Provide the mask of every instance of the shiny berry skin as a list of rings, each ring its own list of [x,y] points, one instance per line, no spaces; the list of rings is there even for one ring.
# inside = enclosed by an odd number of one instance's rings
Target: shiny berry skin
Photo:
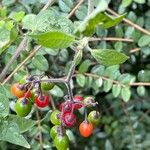
[[[56,136],[54,140],[55,145],[58,150],[67,150],[67,149],[69,146],[69,139],[67,135],[56,135]]]
[[[51,113],[50,118],[50,122],[51,120],[52,124],[56,125],[60,125],[61,122],[60,119],[61,112],[59,110],[55,110]]]
[[[27,99],[25,98],[22,98],[18,99],[15,105],[15,109],[17,114],[18,115],[22,117],[25,117],[26,116],[31,112],[32,106],[31,102]]]
[[[48,91],[52,89],[55,85],[54,83],[46,82],[41,82],[41,87],[42,91]],[[44,79],[49,79],[47,77],[43,77],[45,78],[41,78]]]
[[[35,102],[36,106],[41,107],[39,108],[43,108],[49,105],[49,96],[43,95],[38,95],[40,96],[36,97]]]
[[[56,125],[52,127],[50,131],[50,135],[53,140],[55,139],[56,135],[58,135],[58,133],[63,132],[64,135],[66,133],[65,128],[62,128],[62,130],[60,125]],[[60,131],[61,130],[63,131]]]
[[[95,101],[93,97],[91,96],[89,96],[84,99],[84,104],[88,106],[89,108],[91,105],[91,103],[95,103]]]
[[[65,113],[71,113],[73,105],[71,101],[67,101],[60,104],[60,111],[63,111]]]
[[[91,111],[88,116],[88,121],[92,123],[92,124],[96,126],[100,123],[100,119],[101,117],[99,112],[95,111]]]
[[[75,95],[77,96],[74,96],[74,101],[79,102],[81,102],[82,104],[83,98],[83,97],[79,95]],[[75,103],[74,105],[74,109],[76,109],[76,110],[81,108],[83,105],[81,104]]]
[[[83,121],[80,125],[79,127],[80,135],[84,137],[89,137],[93,132],[93,124],[87,121]]]
[[[26,92],[25,90],[21,89],[18,83],[16,83],[12,85],[11,88],[11,93],[18,98],[20,98],[24,97],[24,96]]]
[[[63,124],[65,126],[69,128],[70,128],[76,125],[76,115],[75,115],[71,113],[65,113],[62,118]]]

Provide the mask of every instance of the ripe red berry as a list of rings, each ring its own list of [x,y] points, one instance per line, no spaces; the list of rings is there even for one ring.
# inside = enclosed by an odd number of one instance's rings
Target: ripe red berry
[[[71,101],[67,101],[60,104],[60,111],[63,111],[63,113],[71,113],[73,106],[73,105]]]
[[[63,124],[65,126],[69,128],[75,126],[76,122],[76,115],[75,115],[71,113],[65,113],[62,118]]]
[[[84,137],[89,137],[93,132],[93,127],[92,123],[91,123],[87,121],[83,121],[80,125],[79,127],[80,135]]]
[[[74,96],[74,101],[75,101],[74,105],[74,109],[79,109],[84,105],[82,104],[81,104],[83,100],[83,97],[79,95],[75,95],[77,96]],[[80,103],[75,103],[78,102]]]
[[[43,95],[39,95],[37,98],[36,96],[35,103],[38,107],[43,108],[49,105],[49,96]]]

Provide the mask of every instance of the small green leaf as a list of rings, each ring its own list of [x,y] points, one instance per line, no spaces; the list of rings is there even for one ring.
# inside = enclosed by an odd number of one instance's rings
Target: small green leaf
[[[19,11],[21,12],[13,12],[10,17],[16,21],[17,22],[21,21],[23,18],[25,14],[25,12],[23,11]]]
[[[84,87],[86,80],[85,76],[82,74],[77,74],[76,79],[77,82],[79,86]]]
[[[5,120],[1,121],[0,130],[0,140],[10,142],[10,143],[25,147],[26,148],[30,148],[30,146],[28,142],[26,140],[20,133],[19,127],[18,127],[17,123],[13,122],[15,121],[10,121],[7,117]]]
[[[6,117],[9,113],[9,99],[3,94],[5,93],[1,94],[0,92],[0,116],[2,117]]]
[[[129,87],[123,87],[121,91],[121,95],[124,101],[127,102],[130,100],[131,95],[131,91]]]
[[[125,62],[128,58],[129,57],[124,54],[119,52],[118,52],[114,50],[108,49],[94,49],[96,50],[91,50],[91,53],[92,55],[100,64],[108,66],[120,64]]]
[[[146,1],[144,0],[132,0],[137,3],[142,4],[146,3]]]
[[[145,87],[143,86],[138,86],[137,88],[137,92],[139,96],[144,96],[146,91]]]
[[[16,122],[20,130],[20,133],[26,132],[27,131],[33,127],[36,123],[37,122],[30,119],[28,119],[15,115],[11,115],[11,113],[8,117],[9,120],[15,122]]]
[[[138,76],[138,80],[142,82],[150,82],[150,70],[141,70],[140,72],[139,70]]]
[[[59,86],[55,85],[53,89],[51,90],[50,91],[51,94],[58,97],[63,97],[64,96],[64,92],[63,91]]]
[[[79,67],[79,73],[82,73],[80,74],[87,72],[92,63],[89,59],[85,59],[87,60],[83,61]]]
[[[112,144],[111,144],[110,140],[106,140],[105,145],[105,150],[113,150]]]
[[[103,84],[103,80],[100,76],[99,78],[95,80],[96,85],[99,87],[101,87]]]
[[[129,6],[132,2],[132,0],[123,0],[122,3],[123,6],[125,7]]]
[[[40,34],[34,35],[32,35],[30,36],[37,40],[37,42],[38,44],[48,48],[61,49],[69,47],[75,40],[75,37],[66,33],[62,32],[57,32],[58,31],[54,32],[48,32]]]
[[[114,84],[112,88],[112,93],[115,98],[118,97],[121,91],[121,85],[119,84]]]
[[[35,55],[37,56],[34,56],[32,60],[32,64],[38,69],[42,71],[47,71],[49,67],[48,61],[47,60],[44,56],[40,55]]]
[[[106,92],[110,91],[112,87],[113,84],[111,80],[105,80],[103,84],[103,90]]]
[[[143,47],[150,44],[150,36],[146,35],[144,35],[139,39],[138,44],[140,47]]]

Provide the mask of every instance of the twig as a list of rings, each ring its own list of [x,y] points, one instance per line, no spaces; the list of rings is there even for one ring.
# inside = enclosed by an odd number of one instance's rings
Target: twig
[[[48,0],[48,1],[45,6],[40,10],[43,11],[45,10],[55,2],[55,0]]]
[[[39,138],[40,146],[40,150],[43,150],[43,140],[42,133],[41,128],[42,130],[40,119],[41,121],[40,116],[38,109],[36,107],[36,114],[37,122],[39,133]]]
[[[8,82],[11,77],[25,64],[28,60],[32,58],[37,51],[42,47],[40,46],[36,47],[30,54],[29,56],[28,54],[28,57],[20,63],[12,73],[2,82],[2,86],[3,85],[7,82]]]
[[[75,12],[84,1],[85,0],[79,0],[79,2],[72,10],[68,15],[67,18],[70,18]]]
[[[89,41],[115,41],[128,42],[134,42],[132,39],[124,38],[108,37],[104,37],[102,38],[90,38]]]
[[[130,86],[150,86],[150,82],[133,82],[135,83],[130,83]]]
[[[146,115],[150,114],[150,109],[149,109],[140,117],[139,122],[143,120],[145,118],[145,114]]]
[[[123,21],[132,26],[138,30],[148,35],[150,35],[150,32],[147,30],[143,28],[136,24],[135,24],[131,21],[125,18],[124,17]],[[107,11],[112,14],[116,16],[119,16],[119,14],[118,14],[114,11],[112,9],[108,8]]]
[[[49,96],[52,107],[53,110],[56,110],[56,106],[53,98],[51,94],[49,94]]]
[[[88,14],[89,16],[92,12],[94,8],[94,1],[92,0],[88,0]]]
[[[130,49],[129,53],[133,53],[137,52],[141,50],[140,48],[136,48],[131,50]]]
[[[5,67],[0,75],[0,81],[1,81],[5,78],[5,74],[6,75],[8,70],[14,61],[15,59],[16,61],[16,59],[24,49],[26,47],[27,37],[25,36],[23,40],[21,42],[16,50],[15,54],[12,56],[10,60]]]

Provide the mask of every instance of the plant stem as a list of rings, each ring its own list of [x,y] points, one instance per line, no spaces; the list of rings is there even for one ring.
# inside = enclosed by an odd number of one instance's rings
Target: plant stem
[[[40,150],[43,150],[43,140],[42,133],[42,129],[40,121],[40,115],[38,109],[36,107],[36,114],[37,122],[39,133],[39,138],[40,146]]]
[[[67,18],[70,18],[75,12],[84,1],[85,0],[79,0],[79,2],[72,10],[68,15]]]
[[[132,26],[138,30],[148,35],[150,35],[150,32],[147,30],[143,28],[136,24],[135,24],[131,21],[125,18],[123,18],[123,21]],[[112,9],[108,8],[107,11],[112,14],[116,16],[119,16],[119,14],[118,14],[114,11]]]
[[[94,8],[94,0],[88,0],[88,14],[89,16],[92,12]]]

